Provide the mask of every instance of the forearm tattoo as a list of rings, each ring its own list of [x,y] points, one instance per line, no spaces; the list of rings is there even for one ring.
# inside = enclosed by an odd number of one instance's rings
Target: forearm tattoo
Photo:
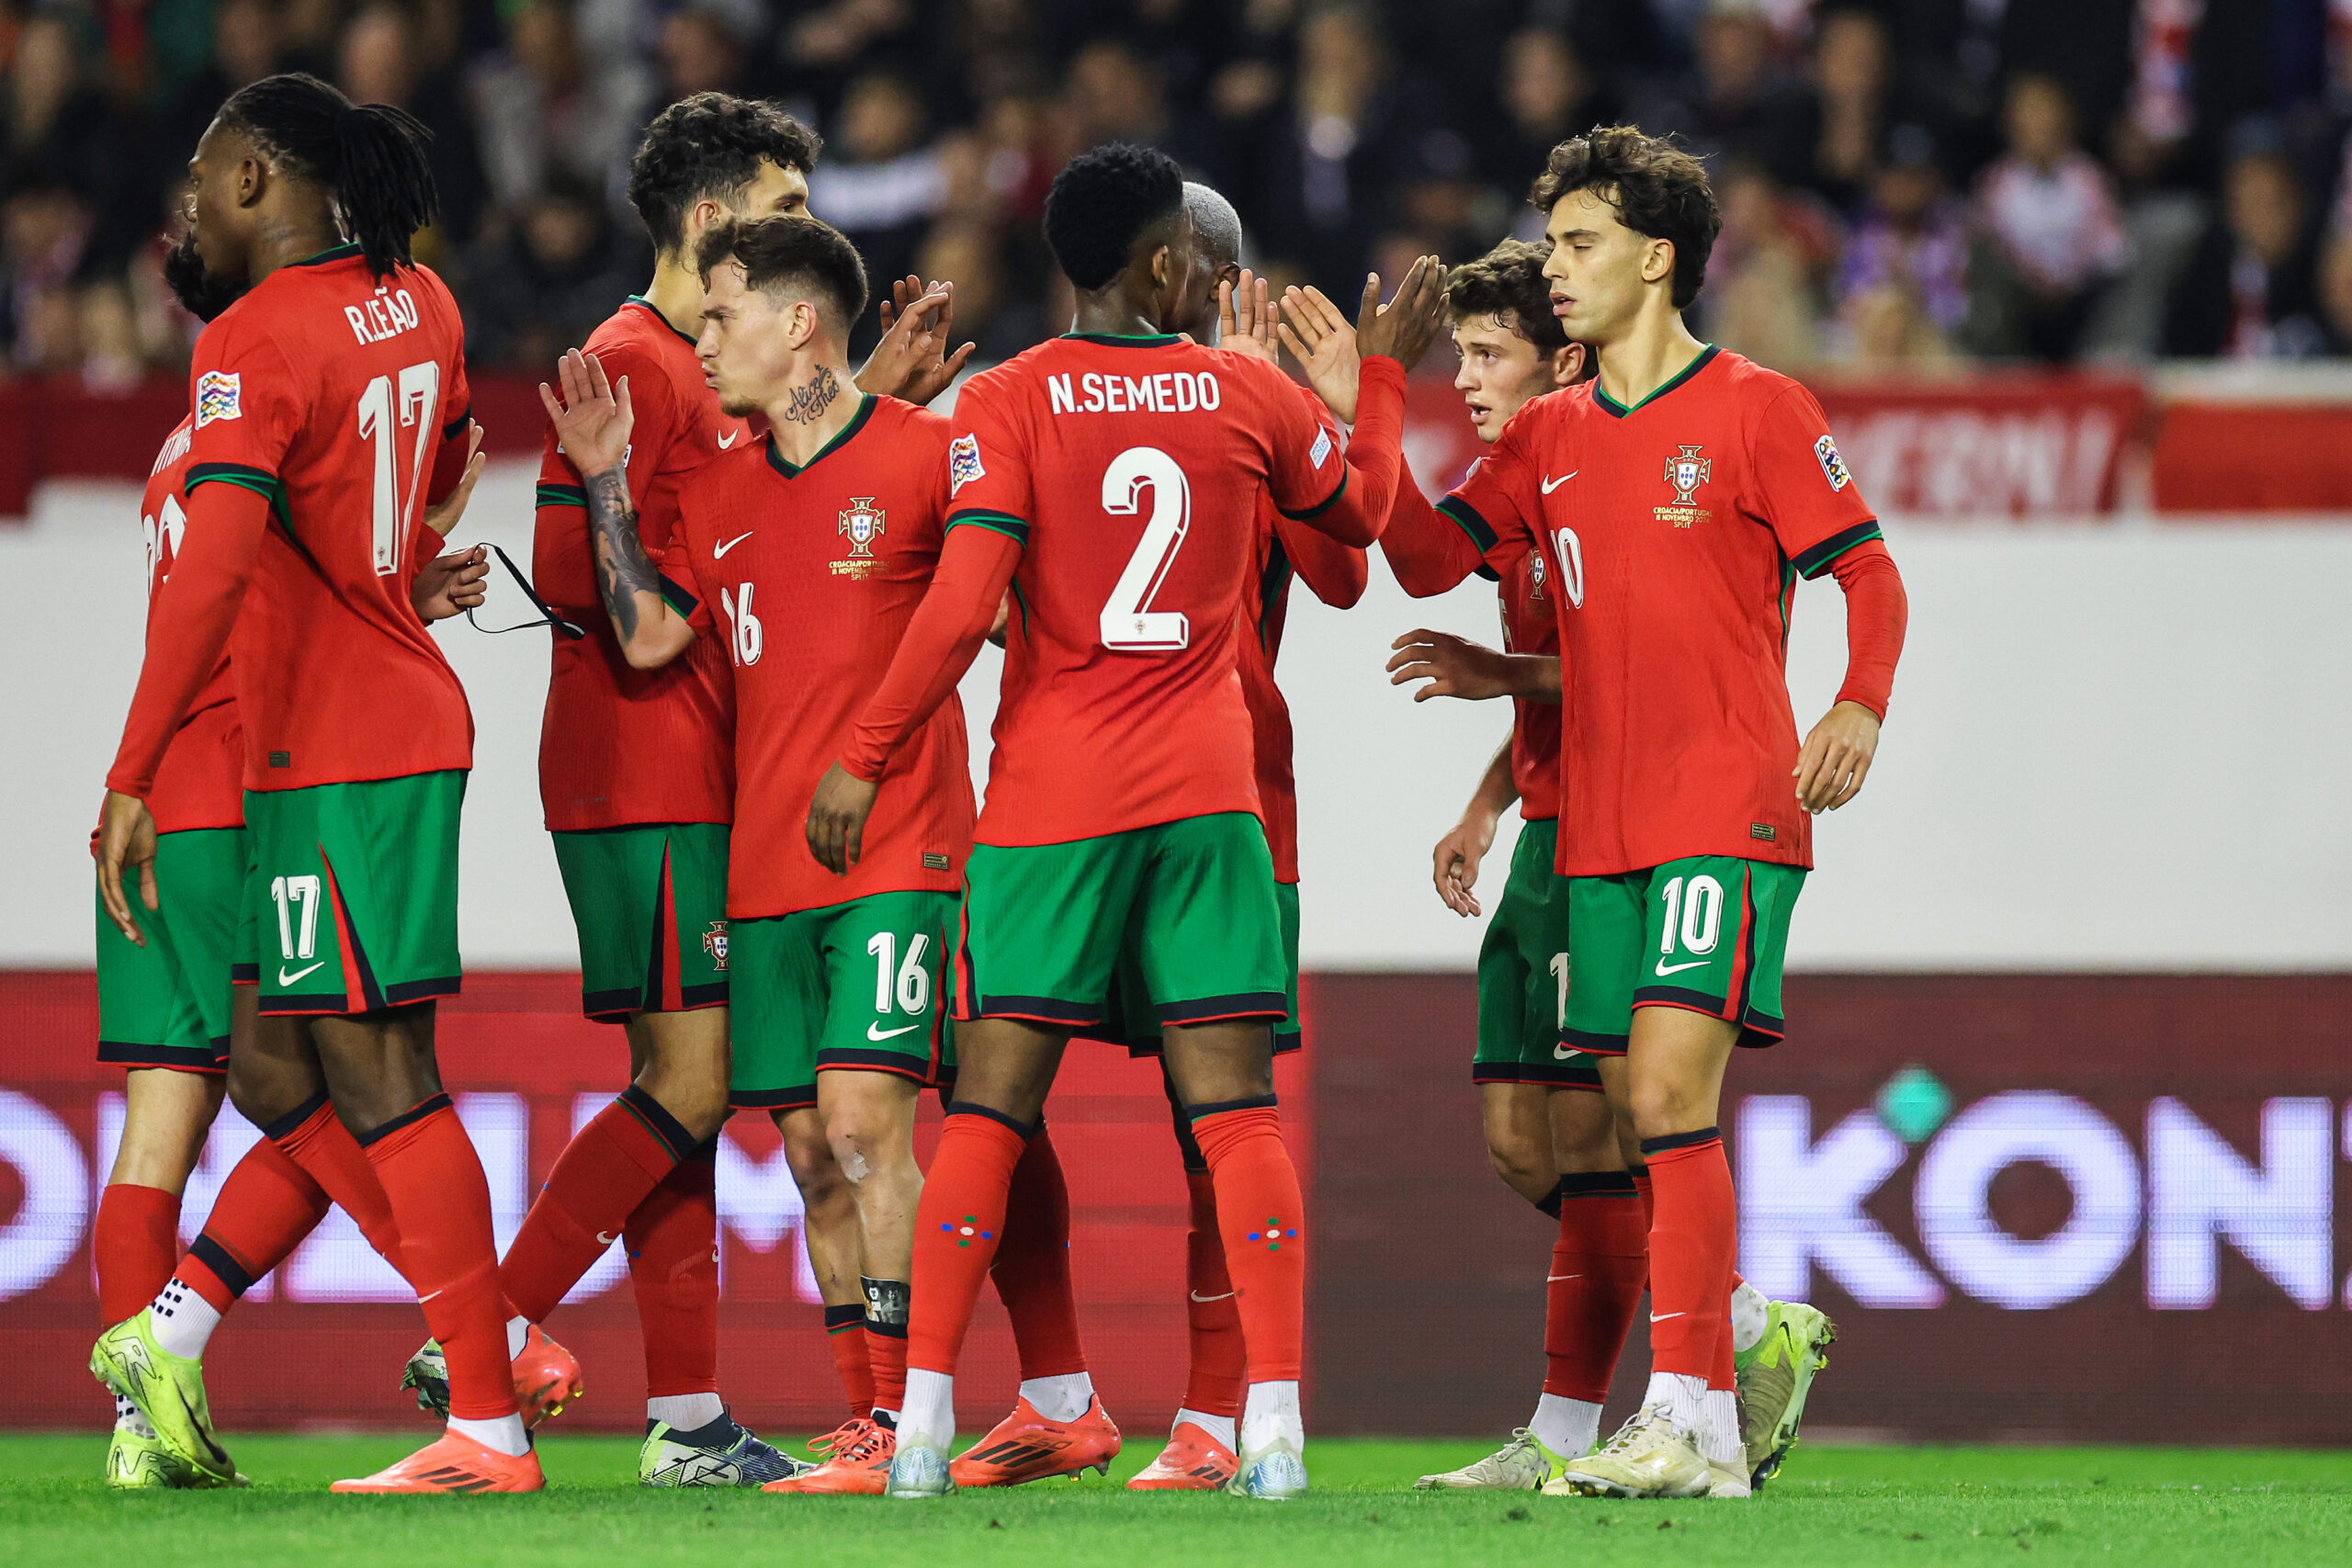
[[[791,389],[791,401],[783,417],[788,423],[809,423],[820,417],[840,394],[840,384],[831,367],[820,367],[811,383],[806,387]]]
[[[638,592],[659,593],[656,570],[646,553],[638,529],[638,513],[629,497],[625,471],[616,466],[589,481],[586,487],[589,519],[603,601],[624,644],[634,639],[639,624]]]

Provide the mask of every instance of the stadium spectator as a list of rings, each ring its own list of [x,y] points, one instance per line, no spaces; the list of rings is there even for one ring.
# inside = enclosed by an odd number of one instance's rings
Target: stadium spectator
[[[1708,339],[1771,368],[1792,374],[1811,366],[1823,355],[1822,325],[1827,273],[1836,254],[1836,230],[1815,197],[1783,188],[1758,159],[1744,156],[1730,161],[1715,182],[1724,224],[1709,260],[1707,285],[1700,301]]]
[[[472,84],[475,113],[481,133],[481,159],[494,199],[510,214],[526,209],[558,171],[617,196],[620,180],[656,89],[644,62],[627,57],[591,58],[582,47],[571,0],[529,0],[508,17],[505,47],[479,64]]]
[[[1834,288],[1836,309],[1845,330],[1859,333],[1865,315],[1884,330],[1891,300],[1919,321],[1904,326],[1902,341],[1917,344],[1922,328],[1945,344],[1962,328],[1967,310],[1968,235],[1965,205],[1951,195],[1927,130],[1905,124],[1891,133],[1870,185],[1870,197],[1846,241]]]
[[[1843,3],[1815,15],[1811,77],[1814,126],[1809,174],[1805,183],[1841,213],[1853,212],[1869,196],[1891,113],[1892,71],[1886,26],[1875,12]]]
[[[1811,110],[1804,96],[1789,83],[1776,62],[1772,21],[1758,0],[1711,0],[1692,38],[1695,71],[1637,106],[1636,121],[1650,130],[1679,135],[1690,149],[1720,168],[1735,156],[1751,158],[1782,185],[1804,181],[1812,163]]]
[[[2165,351],[2176,355],[2302,359],[2331,352],[2331,333],[2319,294],[2315,232],[2292,165],[2276,146],[2255,146],[2241,152],[2227,166],[2222,211],[2201,240],[2177,286],[2165,336]]]
[[[1977,320],[1971,325],[1984,349],[2058,362],[2070,358],[2103,283],[2122,266],[2128,253],[2112,183],[2105,170],[2076,145],[2074,107],[2055,77],[2026,74],[2013,81],[2003,110],[2008,151],[1981,176],[1977,196],[1978,220],[1985,243],[1979,248]]]
[[[470,362],[506,366],[543,374],[565,350],[577,346],[641,282],[650,261],[635,232],[617,226],[602,190],[558,175],[503,237],[474,251],[468,265],[473,305],[468,315],[468,355]]]
[[[433,133],[428,151],[438,194],[439,215],[428,239],[420,236],[419,255],[427,265],[439,265],[452,249],[469,241],[478,224],[485,190],[473,121],[459,85],[447,74],[426,68],[415,15],[394,0],[370,0],[345,26],[338,47],[336,83],[356,103],[387,103],[408,110]]]
[[[128,127],[109,107],[94,83],[80,17],[62,8],[37,13],[19,31],[6,83],[6,141],[0,144],[0,190],[28,179],[52,182],[72,192],[85,209],[82,243],[65,269],[70,273],[86,259],[94,265],[119,265],[141,237],[136,225],[126,220],[138,196],[127,156]]]
[[[912,83],[897,74],[876,70],[859,76],[847,91],[821,163],[809,178],[809,207],[855,242],[874,278],[903,277],[914,269],[915,256],[928,223],[945,206],[949,194],[947,172],[939,146],[929,141],[925,107]],[[862,334],[853,347],[861,354],[867,344]]]
[[[1483,134],[1479,170],[1489,186],[1519,197],[1555,144],[1597,124],[1617,123],[1624,111],[1615,93],[1589,68],[1567,32],[1550,27],[1528,27],[1510,36],[1501,51],[1495,97],[1498,112]]]

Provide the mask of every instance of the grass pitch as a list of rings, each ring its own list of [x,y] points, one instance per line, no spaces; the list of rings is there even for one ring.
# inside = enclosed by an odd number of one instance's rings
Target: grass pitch
[[[244,1437],[231,1447],[255,1486],[244,1492],[113,1495],[98,1484],[102,1437],[0,1435],[0,1564],[221,1568],[594,1562],[614,1568],[665,1563],[1037,1568],[1072,1562],[1114,1568],[1213,1565],[1620,1564],[2074,1563],[2352,1564],[2352,1454],[2272,1450],[2148,1449],[1800,1449],[1781,1478],[1751,1503],[1613,1503],[1524,1495],[1413,1494],[1414,1475],[1466,1462],[1490,1443],[1319,1440],[1309,1447],[1315,1495],[1283,1506],[1194,1494],[1128,1495],[1118,1485],[1157,1450],[1148,1434],[1132,1438],[1109,1481],[1055,1482],[924,1504],[715,1492],[646,1492],[633,1485],[635,1445],[626,1439],[552,1437],[541,1448],[550,1489],[539,1496],[428,1499],[329,1496],[328,1481],[374,1470],[415,1447],[417,1432],[338,1437]]]

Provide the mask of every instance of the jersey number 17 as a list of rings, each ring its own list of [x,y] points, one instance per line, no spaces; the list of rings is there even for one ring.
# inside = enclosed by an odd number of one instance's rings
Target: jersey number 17
[[[357,402],[358,434],[370,446],[372,457],[371,516],[374,565],[379,576],[398,573],[430,457],[436,446],[440,366],[428,360],[402,367],[396,378],[379,375],[368,382]],[[413,430],[405,493],[401,486],[396,432]]]

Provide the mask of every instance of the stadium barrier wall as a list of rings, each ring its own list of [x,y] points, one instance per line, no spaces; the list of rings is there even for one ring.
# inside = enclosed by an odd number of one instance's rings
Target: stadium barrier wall
[[[1841,1331],[1811,1414],[1811,1432],[1901,1438],[2352,1443],[2352,1227],[2336,1199],[2352,1139],[2352,976],[1792,976],[1789,1043],[1735,1058],[1723,1122],[1741,1196],[1741,1268],[1763,1290],[1823,1304]],[[1541,1321],[1551,1225],[1491,1175],[1468,1078],[1476,1000],[1468,976],[1309,976],[1306,1059],[1283,1064],[1279,1089],[1310,1200],[1309,1403],[1319,1432],[1498,1435],[1526,1420],[1543,1376]],[[83,1367],[97,1326],[86,1230],[120,1116],[119,1076],[90,1062],[96,1016],[86,974],[0,974],[0,1330],[16,1348],[12,1421],[24,1426],[94,1426],[106,1405]],[[1116,1419],[1140,1438],[1163,1422],[1182,1391],[1184,1195],[1155,1068],[1103,1047],[1073,1050],[1048,1112],[1073,1190],[1073,1268],[1093,1371]],[[209,1364],[215,1409],[231,1427],[387,1425],[409,1418],[394,1383],[423,1327],[399,1282],[338,1214],[234,1314]],[[445,1014],[443,1064],[488,1171],[502,1243],[572,1128],[606,1100],[624,1056],[617,1032],[579,1020],[573,976],[478,976]],[[723,1367],[729,1395],[747,1419],[780,1430],[831,1426],[840,1403],[798,1236],[797,1196],[764,1120],[738,1115],[722,1144]],[[591,1394],[564,1421],[582,1429],[634,1429],[640,1363],[621,1258],[602,1261],[551,1324],[583,1356]],[[1010,1400],[1015,1374],[1001,1311],[985,1294],[962,1385],[970,1420]],[[253,1129],[226,1111],[185,1207],[191,1235]],[[1611,1410],[1636,1399],[1645,1349],[1638,1325]]]

